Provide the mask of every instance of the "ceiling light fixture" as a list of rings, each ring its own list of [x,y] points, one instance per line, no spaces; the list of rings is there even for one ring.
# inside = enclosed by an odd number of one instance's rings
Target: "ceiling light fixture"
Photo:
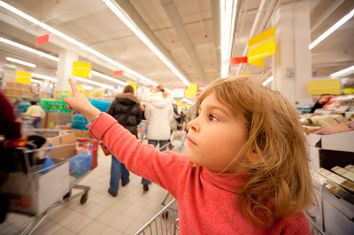
[[[228,76],[229,72],[231,54],[233,42],[233,38],[237,11],[237,0],[221,0],[220,3],[220,41],[221,69],[220,67],[221,74],[221,78],[225,78]]]
[[[113,90],[115,89],[114,86],[101,83],[90,80],[83,78],[78,77],[74,77],[75,80],[78,81],[86,83],[97,86],[102,87],[107,89],[111,89]]]
[[[265,86],[266,86],[273,80],[273,76],[272,76],[268,78],[264,81],[263,81],[262,85]]]
[[[185,98],[183,98],[183,101],[187,102],[188,104],[193,105],[195,103]]]
[[[0,1],[0,7],[4,8],[9,11],[25,19],[30,22],[36,26],[38,26],[55,35],[62,39],[63,39],[75,45],[81,49],[105,61],[114,66],[123,70],[126,75],[136,79],[138,82],[150,84],[157,85],[157,83],[136,72],[125,65],[121,64],[107,56],[95,50],[81,42],[69,36],[42,22],[20,10],[8,4],[3,1]]]
[[[349,20],[354,16],[354,10],[353,8],[350,12],[343,17],[337,22],[327,30],[315,40],[314,41],[310,43],[309,48],[311,50],[316,46],[322,41],[330,35],[335,31]]]
[[[19,64],[29,67],[34,68],[38,67],[34,64],[21,60],[10,57],[9,57],[4,58],[8,61]]]
[[[59,58],[56,57],[32,48],[18,43],[4,38],[2,37],[0,37],[0,42],[11,46],[16,47],[18,48],[26,51],[37,55],[41,57],[43,57],[56,62],[59,62]]]
[[[41,86],[43,83],[44,82],[39,80],[33,79],[31,79],[31,82],[40,84]]]
[[[334,78],[337,77],[341,77],[354,73],[354,65],[353,65],[349,67],[344,69],[331,74],[330,77]]]
[[[81,85],[83,89],[84,88],[86,90],[92,90],[93,88],[94,87],[87,85],[83,84]]]
[[[41,79],[48,80],[53,82],[57,82],[57,79],[56,78],[44,75],[35,73],[31,73],[32,77],[38,78]]]
[[[78,77],[75,77],[75,80],[78,81],[86,83],[97,86],[109,89],[114,89],[114,86],[109,85],[97,82],[82,78]],[[33,77],[41,79],[48,80],[53,82],[57,82],[57,79],[53,77],[45,75],[35,73],[31,73],[32,77]]]
[[[123,9],[115,2],[110,0],[102,0],[111,11],[130,29],[148,48],[167,66],[186,86],[190,83],[188,80],[176,67],[158,48],[139,28]]]
[[[126,86],[127,84],[127,83],[114,78],[104,74],[100,73],[96,71],[92,70],[91,74],[93,75],[91,76],[95,76],[111,81],[120,85]]]
[[[59,62],[59,58],[48,54],[34,49],[23,45],[3,38],[0,38],[0,42],[4,42],[10,45],[13,45],[20,49],[25,50],[31,53],[50,59],[54,61]],[[93,70],[92,69],[92,74],[96,76],[110,81],[121,85],[127,85],[127,83],[109,76],[98,72]],[[55,81],[57,81],[56,79]]]

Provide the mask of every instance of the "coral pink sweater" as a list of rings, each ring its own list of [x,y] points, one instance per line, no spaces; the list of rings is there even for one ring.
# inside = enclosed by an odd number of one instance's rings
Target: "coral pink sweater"
[[[298,213],[276,222],[272,227],[266,230],[255,225],[243,216],[237,204],[238,196],[234,193],[236,188],[242,184],[245,180],[243,176],[238,174],[228,175],[217,175],[207,169],[200,167],[194,167],[187,157],[171,152],[160,152],[155,150],[152,146],[144,145],[139,141],[124,128],[118,124],[116,120],[107,114],[102,114],[90,125],[90,132],[96,138],[103,141],[111,151],[113,155],[118,157],[131,171],[152,181],[158,184],[169,191],[177,200],[178,206],[180,234],[240,234],[244,235],[257,234],[299,234],[303,235],[310,234],[310,230],[308,222],[303,213]]]

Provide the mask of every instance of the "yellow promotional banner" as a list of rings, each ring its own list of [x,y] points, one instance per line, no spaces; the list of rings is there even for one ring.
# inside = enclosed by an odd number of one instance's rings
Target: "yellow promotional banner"
[[[261,67],[265,65],[264,59],[252,59],[254,60],[249,60],[248,63],[256,66],[260,66]]]
[[[87,62],[78,61],[74,61],[72,64],[72,75],[75,76],[86,78],[89,78],[90,76],[91,70],[92,68],[91,63]]]
[[[341,84],[339,79],[323,79],[319,80],[310,80],[307,84],[307,88],[308,94],[312,95],[331,94],[341,94]]]
[[[195,97],[197,93],[197,84],[195,83],[190,83],[185,91],[185,97],[188,98]]]
[[[248,63],[253,65],[260,66],[264,66],[264,62],[263,60],[264,58],[272,55],[275,54],[276,50],[275,34],[276,32],[275,28],[273,27],[252,38],[248,41],[248,51],[247,55],[248,59]]]
[[[354,88],[344,88],[343,90],[343,94],[354,94]]]
[[[270,40],[274,40],[275,34],[276,32],[275,27],[273,27],[255,36],[248,41],[248,47],[249,47],[253,46],[259,43],[264,43],[266,41]]]
[[[20,70],[17,70],[16,73],[16,80],[14,80],[18,83],[29,85],[31,84],[31,80],[32,76],[31,73],[24,71]]]
[[[248,56],[248,63],[250,63],[250,61],[263,59],[264,58],[272,55],[275,54],[276,48],[276,44],[274,40],[272,40],[260,45],[251,47],[249,48],[247,56]]]
[[[132,86],[134,89],[134,93],[136,93],[137,89],[137,83],[136,82],[128,81],[127,84],[128,85]]]

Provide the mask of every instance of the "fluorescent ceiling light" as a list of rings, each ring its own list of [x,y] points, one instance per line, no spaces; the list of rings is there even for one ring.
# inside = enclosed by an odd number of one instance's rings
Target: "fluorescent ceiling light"
[[[41,79],[48,80],[53,82],[57,82],[57,79],[56,78],[44,75],[35,73],[31,73],[32,77],[38,78]]]
[[[354,9],[352,9],[349,13],[342,18],[327,30],[315,40],[309,45],[309,49],[311,50],[316,46],[322,41],[330,35],[336,30],[349,20],[354,16]]]
[[[262,83],[263,86],[267,86],[273,79],[273,76],[272,76],[268,78]]]
[[[8,61],[19,64],[27,66],[32,68],[36,68],[37,66],[34,64],[21,60],[10,57],[8,57],[4,58]]]
[[[2,37],[0,37],[0,42],[11,46],[16,47],[18,48],[26,51],[37,55],[41,57],[43,57],[56,62],[59,62],[59,58],[56,57],[42,52],[38,50],[36,50],[32,48],[15,42],[4,38]]]
[[[192,105],[195,104],[191,101],[185,98],[183,98],[183,101],[187,102],[188,104]]]
[[[43,82],[42,81],[34,79],[31,79],[31,82],[41,84],[42,86]]]
[[[118,84],[121,85],[126,86],[127,84],[127,83],[114,78],[104,74],[100,73],[96,71],[92,70],[91,74],[94,76],[100,77],[102,78]]]
[[[109,85],[93,81],[88,79],[77,77],[74,78],[76,79],[74,80],[79,81],[93,85],[105,88],[114,90],[115,89],[114,86]]]
[[[102,0],[111,11],[130,29],[148,48],[167,66],[186,86],[190,83],[188,80],[176,67],[155,45],[139,28],[134,22],[127,14],[118,4],[113,1],[109,0]]]
[[[330,77],[334,78],[337,77],[341,77],[354,73],[354,65],[353,65],[349,67],[344,69],[331,74]]]
[[[221,0],[220,3],[220,40],[221,70],[221,78],[226,78],[229,73],[230,60],[233,42],[233,38],[237,11],[237,0]]]
[[[101,87],[110,89],[114,89],[114,86],[109,85],[97,82],[82,78],[78,77],[75,77],[75,80],[90,84]],[[53,77],[45,75],[35,73],[31,73],[32,77],[35,77],[41,79],[48,80],[53,82],[57,82],[57,79]]]
[[[84,88],[86,90],[91,90],[94,88],[91,86],[83,84],[82,86],[81,84],[82,88]]]
[[[2,42],[6,43],[10,45],[13,45],[20,49],[22,49],[34,54],[39,55],[42,57],[44,57],[52,60],[56,62],[59,62],[59,58],[48,54],[23,45],[6,39],[0,37],[0,42]],[[93,70],[92,71],[92,75],[108,80],[121,85],[126,85],[127,83],[114,78],[98,72]],[[52,79],[52,82],[54,78],[49,78],[51,79],[46,79],[48,80]],[[41,76],[45,76],[43,75],[38,75]],[[57,81],[57,79],[54,80]]]
[[[149,84],[158,85],[157,83],[138,73],[126,66],[121,64],[107,56],[95,50],[83,43],[69,36],[42,22],[20,10],[8,4],[3,1],[0,1],[0,6],[13,13],[25,19],[30,22],[36,26],[38,26],[55,35],[62,39],[63,39],[75,45],[81,49],[97,57],[114,66],[123,70],[126,75],[136,79],[140,82],[144,83],[144,81]]]

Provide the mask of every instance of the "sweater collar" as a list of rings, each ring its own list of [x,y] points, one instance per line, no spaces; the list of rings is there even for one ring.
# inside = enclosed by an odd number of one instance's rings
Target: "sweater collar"
[[[212,185],[223,190],[233,193],[236,193],[236,190],[246,182],[246,178],[247,178],[245,173],[235,173],[231,174],[223,173],[217,173],[212,171],[205,168],[200,167],[201,175],[202,179],[206,181]]]

